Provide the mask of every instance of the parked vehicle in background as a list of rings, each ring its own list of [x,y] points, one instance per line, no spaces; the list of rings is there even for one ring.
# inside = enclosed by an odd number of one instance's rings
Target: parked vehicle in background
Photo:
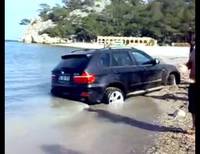
[[[162,63],[157,59],[153,58],[144,52],[140,50],[134,48],[128,49],[109,49],[105,49],[85,50],[80,50],[67,54],[63,56],[61,62],[53,69],[52,74],[52,86],[51,93],[56,96],[63,95],[72,97],[77,98],[88,103],[89,104],[93,104],[98,102],[109,103],[113,103],[124,102],[125,99],[128,93],[139,90],[143,90],[163,85],[171,85],[180,83],[180,74],[175,66],[167,64]]]

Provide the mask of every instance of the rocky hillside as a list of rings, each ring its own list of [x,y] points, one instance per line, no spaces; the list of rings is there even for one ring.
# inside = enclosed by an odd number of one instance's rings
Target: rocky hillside
[[[22,37],[22,41],[26,43],[42,43],[46,44],[61,43],[65,43],[65,40],[61,39],[62,38],[54,37],[55,38],[50,37],[46,34],[39,35],[39,32],[51,27],[53,27],[56,25],[50,20],[48,20],[44,22],[40,19],[37,19],[33,21],[28,25],[27,31],[26,29],[24,36]]]
[[[48,28],[52,28],[52,27],[56,26],[56,24],[50,20],[44,21],[43,22],[41,18],[40,18],[33,20],[28,26],[28,27],[25,32],[22,38],[22,41],[26,43],[36,43],[49,44],[62,43],[66,43],[67,41],[67,39],[63,39],[59,37],[51,37],[47,34],[44,34],[40,35],[39,33],[44,30]],[[85,9],[92,11],[99,12],[101,12],[105,7],[111,3],[111,1],[109,0],[97,0],[93,3],[95,4],[91,7],[85,6]],[[69,15],[72,16],[77,15],[75,16],[83,17],[87,16],[89,13],[84,12],[80,9],[76,9],[76,10],[71,11]]]

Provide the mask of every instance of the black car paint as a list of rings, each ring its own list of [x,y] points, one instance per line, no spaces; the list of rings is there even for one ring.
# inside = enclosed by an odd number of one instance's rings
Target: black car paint
[[[83,98],[80,96],[81,92],[88,92],[90,97],[85,98],[88,102],[92,103],[99,102],[103,99],[105,90],[108,87],[118,87],[126,94],[133,91],[137,90],[141,90],[161,85],[166,85],[167,81],[167,77],[168,77],[170,73],[175,73],[179,84],[180,80],[180,74],[175,66],[166,64],[158,64],[154,63],[154,59],[152,57],[152,63],[145,65],[139,65],[134,57],[131,53],[132,49],[98,49],[96,50],[78,51],[67,55],[84,55],[90,57],[87,65],[84,71],[87,71],[89,73],[95,74],[96,80],[93,84],[85,84],[81,85],[75,84],[72,80],[74,73],[78,73],[80,74],[83,72],[76,72],[76,69],[72,70],[70,69],[57,67],[51,72],[57,76],[61,74],[62,71],[67,74],[71,76],[70,82],[66,83],[58,83],[57,78],[54,80],[52,80],[52,90],[56,90],[60,93],[64,93],[69,96],[73,96],[79,99]],[[127,52],[131,58],[134,65],[124,66],[112,66],[112,59],[111,57],[114,52]],[[99,56],[104,53],[108,53],[110,57],[110,63],[108,67],[103,67],[98,64]]]

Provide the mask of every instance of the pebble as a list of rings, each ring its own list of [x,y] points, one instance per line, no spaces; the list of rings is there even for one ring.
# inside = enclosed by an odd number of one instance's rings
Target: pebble
[[[166,154],[164,153],[171,154],[195,154],[195,138],[193,135],[189,135],[181,132],[182,133],[172,132],[163,132],[158,134],[158,136],[155,141],[154,145],[148,149],[147,149],[146,153],[149,154]],[[190,126],[192,126],[192,120],[191,115],[188,111],[187,106],[185,101],[181,100],[176,100],[176,102],[170,99],[168,99],[163,102],[163,103],[167,101],[169,110],[173,112],[170,113],[176,112],[174,111],[179,110],[180,107],[182,107],[181,110],[185,112],[184,116],[178,116],[175,118],[170,117],[169,112],[170,111],[167,111],[160,116],[159,117],[159,121],[160,125],[168,127],[177,127],[182,129],[183,130],[189,129]],[[167,86],[159,92],[154,92],[147,95],[149,96],[172,96],[184,97],[184,99],[187,95],[187,89],[188,85],[178,85],[180,86],[173,87]],[[161,100],[160,103],[162,103]]]

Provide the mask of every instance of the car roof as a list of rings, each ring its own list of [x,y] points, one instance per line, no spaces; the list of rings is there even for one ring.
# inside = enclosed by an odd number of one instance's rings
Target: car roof
[[[85,55],[99,53],[109,52],[113,51],[111,52],[122,50],[126,50],[127,51],[129,49],[134,49],[132,48],[104,48],[100,49],[83,49],[75,50],[67,54],[66,53],[66,57],[68,55]],[[63,56],[65,56],[64,54]]]

